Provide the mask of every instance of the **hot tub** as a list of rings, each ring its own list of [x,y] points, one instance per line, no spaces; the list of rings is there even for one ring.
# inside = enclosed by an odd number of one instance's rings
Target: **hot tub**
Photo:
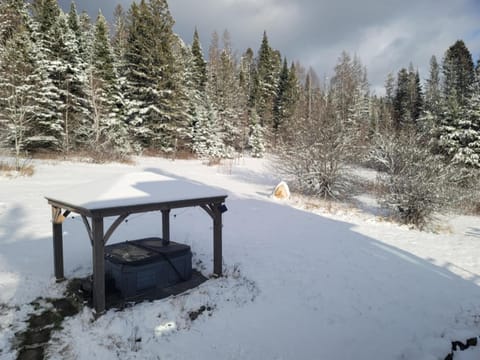
[[[105,266],[106,276],[111,278],[115,284],[115,288],[120,291],[123,298],[127,299],[132,299],[137,298],[143,294],[158,289],[166,288],[190,279],[192,275],[192,255],[190,247],[188,245],[171,242],[166,245],[162,244],[162,238],[146,238],[109,245],[105,247]]]

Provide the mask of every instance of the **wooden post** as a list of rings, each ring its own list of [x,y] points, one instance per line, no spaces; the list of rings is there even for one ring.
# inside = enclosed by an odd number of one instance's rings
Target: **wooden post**
[[[218,276],[222,276],[222,213],[218,207],[222,204],[214,204],[213,209],[213,225],[214,229],[213,230],[213,234],[214,270],[214,274]]]
[[[169,216],[170,212],[170,208],[165,210],[161,210],[162,214],[162,245],[164,246],[168,246],[170,241],[170,220]]]
[[[61,214],[61,209],[56,207],[52,206],[52,219],[53,241],[54,270],[54,274],[57,282],[64,280],[64,272],[63,249],[63,237],[62,222],[60,218]]]
[[[104,313],[105,309],[105,271],[104,248],[104,240],[103,217],[94,217],[92,220],[93,255],[93,304],[97,317]]]

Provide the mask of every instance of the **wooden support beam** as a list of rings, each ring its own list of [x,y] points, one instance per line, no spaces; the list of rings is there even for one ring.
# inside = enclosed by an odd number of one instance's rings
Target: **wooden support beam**
[[[164,209],[166,210],[161,210],[162,214],[162,245],[165,246],[169,245],[170,239],[170,209]]]
[[[60,281],[64,280],[64,272],[63,249],[63,236],[62,221],[60,221],[61,213],[61,209],[52,206],[52,219],[53,241],[54,270],[56,281]]]
[[[215,217],[214,213],[213,211],[209,205],[202,205],[200,206],[213,220]]]
[[[214,255],[213,253],[214,263],[214,274],[218,276],[222,276],[222,213],[219,208],[221,204],[213,204],[211,207],[214,216],[213,219],[213,249]]]
[[[105,310],[105,270],[104,247],[104,240],[103,217],[94,217],[92,220],[93,253],[93,305],[97,317],[103,314]]]
[[[118,227],[118,226],[131,214],[127,213],[119,216],[112,224],[106,232],[104,238],[104,244],[106,244],[113,233]]]
[[[85,215],[81,215],[82,219],[87,231],[92,247],[93,245],[93,240],[92,229],[88,220],[86,216]]]

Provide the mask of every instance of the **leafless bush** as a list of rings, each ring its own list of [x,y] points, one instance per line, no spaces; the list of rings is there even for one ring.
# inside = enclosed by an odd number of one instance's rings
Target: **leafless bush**
[[[316,99],[314,111],[312,111],[310,119],[302,119],[296,129],[291,129],[291,133],[287,141],[277,147],[277,153],[274,157],[278,172],[291,182],[293,189],[303,194],[335,199],[343,198],[348,193],[350,182],[345,170],[346,161],[351,151],[351,142],[341,122],[337,120],[334,111],[328,99]]]
[[[448,188],[450,176],[450,169],[438,158],[432,155],[428,149],[419,145],[420,139],[413,134],[398,134],[377,139],[376,146],[372,151],[370,159],[385,171],[379,175],[378,180],[384,191],[379,197],[381,204],[386,208],[401,222],[407,224],[412,224],[420,228],[424,227],[429,221],[434,212],[441,209],[450,199]]]
[[[14,163],[7,161],[0,161],[0,174],[4,174],[8,176],[13,176],[17,175],[22,176],[32,176],[34,173],[34,167],[30,160],[31,159],[15,159]]]
[[[449,179],[451,198],[450,207],[454,210],[463,214],[476,215],[480,215],[480,170],[472,168],[453,167],[451,172],[450,181]]]

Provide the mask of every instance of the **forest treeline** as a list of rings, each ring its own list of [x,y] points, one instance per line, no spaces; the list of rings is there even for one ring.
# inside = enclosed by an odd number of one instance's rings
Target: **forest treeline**
[[[412,64],[386,77],[384,97],[371,94],[366,69],[359,58],[343,51],[340,55],[330,80],[320,80],[313,69],[306,69],[298,62],[290,62],[277,50],[272,48],[265,31],[258,50],[247,49],[239,55],[232,47],[229,32],[212,33],[207,51],[203,50],[198,31],[194,31],[190,46],[173,31],[174,21],[165,0],[140,0],[125,10],[118,5],[110,25],[100,12],[93,22],[86,13],[78,13],[74,2],[68,12],[62,11],[56,0],[3,0],[0,4],[0,147],[13,151],[18,156],[26,152],[49,151],[63,153],[83,151],[109,158],[119,158],[149,150],[161,153],[189,153],[209,159],[231,158],[246,152],[260,158],[267,150],[285,160],[282,172],[295,176],[297,188],[307,193],[331,197],[339,197],[348,185],[343,169],[346,164],[359,163],[374,166],[389,175],[384,184],[396,197],[385,200],[403,211],[398,194],[419,191],[420,184],[399,184],[397,179],[404,179],[409,172],[429,188],[441,188],[425,174],[430,170],[438,179],[443,170],[449,170],[448,178],[468,188],[480,165],[480,61],[475,65],[471,54],[463,41],[459,40],[446,50],[442,59],[431,57],[429,74],[423,79]],[[429,200],[422,195],[423,202],[438,203],[434,196]]]

